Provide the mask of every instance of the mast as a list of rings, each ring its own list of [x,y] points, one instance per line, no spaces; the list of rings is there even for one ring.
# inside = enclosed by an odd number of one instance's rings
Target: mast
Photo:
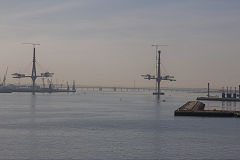
[[[156,78],[158,75],[158,48],[162,46],[167,46],[169,45],[161,44],[154,44],[151,46],[155,47],[156,55]],[[158,89],[158,81],[156,81],[156,82],[155,86],[156,84],[155,92],[157,92],[158,91],[157,87]]]
[[[33,92],[35,92],[35,82],[37,78],[36,69],[36,61],[35,50],[35,46],[34,44],[33,51],[33,61],[32,72],[31,79],[32,77],[32,82]]]
[[[161,77],[160,64],[160,55],[161,51],[159,49],[158,54],[158,71],[157,69],[158,74],[156,75],[158,75],[156,80],[157,82],[157,90],[159,95],[160,93],[160,85]]]

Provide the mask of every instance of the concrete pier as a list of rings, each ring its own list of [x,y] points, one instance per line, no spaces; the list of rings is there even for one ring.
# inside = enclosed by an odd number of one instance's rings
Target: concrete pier
[[[240,102],[240,98],[230,98],[226,97],[228,98],[213,97],[197,97],[197,100],[212,101],[231,101]]]
[[[236,111],[222,110],[204,110],[205,106],[205,104],[201,102],[197,101],[192,101],[188,102],[174,112],[175,116],[194,116],[211,117],[240,117],[240,111]]]

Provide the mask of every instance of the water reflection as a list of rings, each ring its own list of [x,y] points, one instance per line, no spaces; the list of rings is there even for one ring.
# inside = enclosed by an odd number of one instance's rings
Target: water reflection
[[[39,143],[38,142],[37,136],[36,133],[36,101],[37,97],[36,94],[32,94],[31,96],[30,103],[30,107],[29,124],[29,134],[28,138],[29,142],[29,150],[28,148],[29,154],[28,153],[29,159],[36,159],[38,156],[38,149],[37,147]]]
[[[160,116],[161,104],[161,100],[160,96],[156,96],[155,98],[156,98],[155,113],[155,120],[158,121],[160,120]]]
[[[163,140],[161,136],[162,136],[161,133],[162,135],[161,128],[161,112],[162,108],[161,103],[161,97],[162,96],[159,95],[155,96],[156,101],[154,110],[155,114],[154,127],[153,138],[154,152],[155,156],[153,156],[157,159],[160,159],[161,157],[162,147],[161,145]]]
[[[156,95],[155,97],[156,99],[156,103],[158,103],[158,105],[161,101],[161,99],[160,95]]]
[[[240,110],[240,103],[238,102],[223,101],[221,103],[222,110],[234,110],[235,111]]]
[[[31,113],[34,113],[35,114],[36,100],[36,94],[32,94],[31,96],[30,105]]]
[[[207,109],[212,110],[214,109],[219,110],[227,110],[236,111],[240,111],[240,102],[230,101],[207,101],[205,102],[204,102],[206,106],[205,107],[206,110],[209,110]]]

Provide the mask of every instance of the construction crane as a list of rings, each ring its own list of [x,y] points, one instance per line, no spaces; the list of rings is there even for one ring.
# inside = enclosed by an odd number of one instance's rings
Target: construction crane
[[[53,89],[54,87],[52,82],[52,78],[51,80],[47,79],[47,82],[49,86],[49,89]]]
[[[33,46],[33,59],[32,70],[32,74],[30,75],[28,75],[17,73],[12,74],[13,78],[18,78],[18,79],[22,78],[26,78],[28,77],[32,79],[32,88],[33,90],[31,91],[35,92],[35,82],[38,77],[52,77],[53,75],[53,73],[45,72],[46,73],[41,73],[41,75],[37,75],[36,66],[36,58],[35,51],[36,45],[40,45],[41,44],[33,43],[21,43],[24,44],[29,44]]]
[[[26,77],[25,74],[15,73],[12,74],[13,78],[17,78],[20,79],[21,78],[25,78]]]
[[[6,86],[6,79],[8,71],[8,66],[7,68],[3,78],[2,85],[2,86]]]
[[[70,88],[67,80],[67,89],[69,92]]]
[[[73,83],[72,90],[75,91],[76,91],[75,81],[73,81]]]
[[[43,83],[43,88],[45,88],[45,78],[51,77],[55,74],[54,73],[46,72],[42,73],[41,74],[41,75]]]
[[[148,74],[144,75],[140,75],[146,79],[150,80],[152,79],[156,80],[156,92],[153,92],[154,95],[158,95],[158,96],[163,94],[165,93],[161,93],[160,90],[160,83],[162,80],[175,81],[177,81],[174,78],[174,76],[167,75],[165,76],[161,76],[160,65],[160,56],[161,52],[162,51],[158,50],[157,63],[157,74],[156,76]]]
[[[45,80],[43,76],[42,78],[43,84],[43,88],[45,88]]]
[[[41,73],[41,77],[51,77],[55,74],[54,73],[46,72],[45,73]]]
[[[28,44],[33,45],[33,47],[34,49],[36,45],[41,45],[37,43],[21,43],[24,44]]]

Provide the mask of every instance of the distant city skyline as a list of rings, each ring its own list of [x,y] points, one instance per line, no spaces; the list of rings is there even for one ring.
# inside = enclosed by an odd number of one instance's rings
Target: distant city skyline
[[[7,65],[8,69],[7,83],[18,83],[18,81],[11,78],[11,74],[17,72],[31,74],[32,52],[32,46],[21,44],[25,42],[41,43],[36,48],[36,54],[38,63],[37,68],[38,73],[47,71],[55,73],[54,82],[71,82],[75,80],[78,85],[123,86],[134,86],[134,80],[136,87],[149,86],[155,87],[154,81],[144,80],[140,75],[148,73],[155,74],[155,49],[151,44],[168,44],[168,47],[161,47],[162,73],[174,75],[177,82],[163,82],[162,87],[204,88],[209,81],[212,88],[220,88],[224,86],[234,87],[240,85],[240,52],[240,2],[236,0],[184,0],[180,1],[174,0],[124,0],[120,1],[114,0],[40,0],[0,0],[0,57],[0,76],[2,81]],[[22,83],[31,83],[31,80],[21,80]],[[41,80],[37,79],[37,83],[41,84]]]

